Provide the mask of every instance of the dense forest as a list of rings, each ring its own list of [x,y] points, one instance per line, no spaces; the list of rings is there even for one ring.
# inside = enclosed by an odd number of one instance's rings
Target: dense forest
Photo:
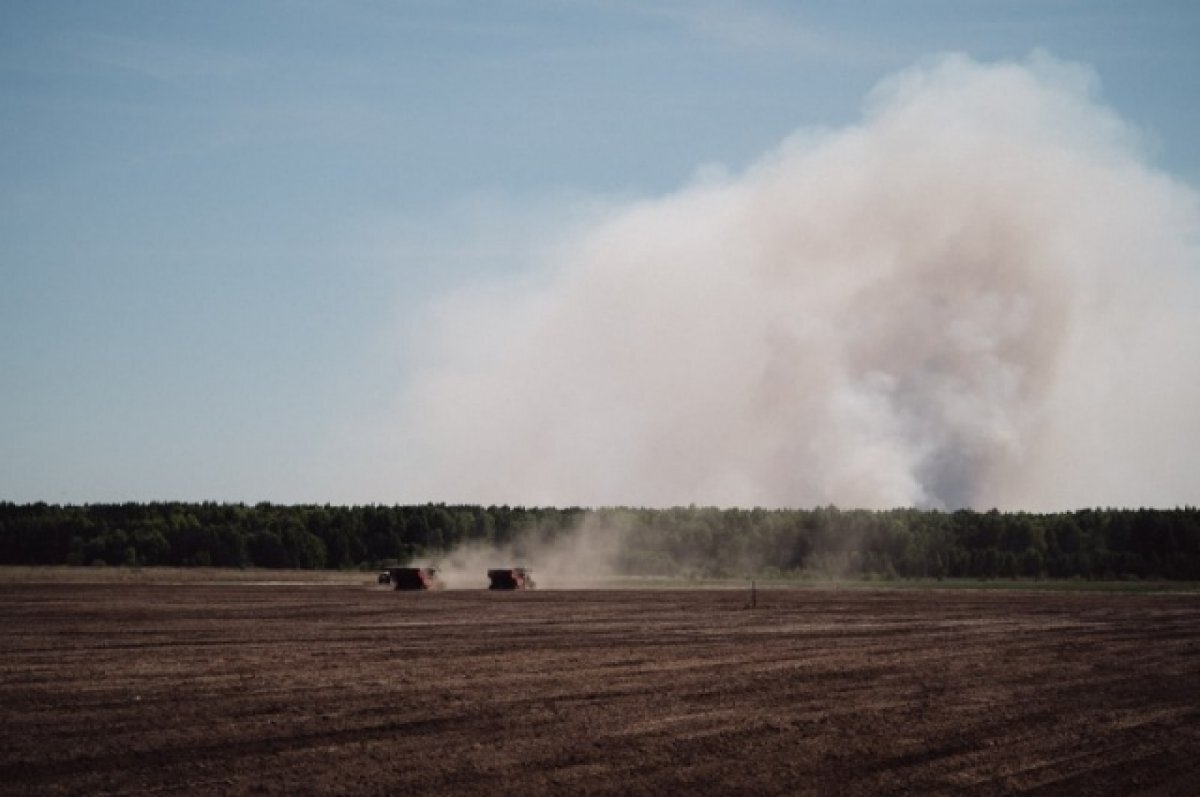
[[[328,569],[365,569],[422,559],[434,560],[463,544],[493,546],[519,556],[571,535],[615,535],[614,567],[627,575],[705,577],[756,576],[923,578],[1051,578],[1200,580],[1200,509],[1094,509],[1048,514],[901,509],[877,511],[818,508],[807,510],[724,509],[695,507],[664,509],[561,509],[496,506],[357,506],[190,503],[136,503],[69,506],[0,502],[0,564],[49,565],[199,566]]]

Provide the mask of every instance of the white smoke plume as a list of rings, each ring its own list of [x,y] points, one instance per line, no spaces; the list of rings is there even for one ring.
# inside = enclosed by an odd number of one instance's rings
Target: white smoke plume
[[[857,127],[795,135],[742,173],[727,177],[710,170],[674,195],[626,205],[558,250],[544,278],[458,293],[435,311],[424,363],[403,403],[406,488],[419,500],[570,505],[913,506],[1049,510],[1094,505],[1170,505],[1196,502],[1200,453],[1200,218],[1196,192],[1149,166],[1138,132],[1103,105],[1090,70],[1037,54],[1024,63],[981,64],[962,56],[945,56],[894,76],[871,92]]]

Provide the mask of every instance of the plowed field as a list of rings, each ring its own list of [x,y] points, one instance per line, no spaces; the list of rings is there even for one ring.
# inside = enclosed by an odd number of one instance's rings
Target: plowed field
[[[747,609],[745,591],[587,591],[399,593],[366,585],[0,584],[0,792],[11,794],[199,793],[562,794],[1200,794],[1200,596],[831,589],[760,591],[757,609]]]

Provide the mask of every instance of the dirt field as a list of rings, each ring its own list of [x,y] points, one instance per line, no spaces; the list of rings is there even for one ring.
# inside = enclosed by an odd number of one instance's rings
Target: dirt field
[[[0,792],[15,794],[185,793],[594,794],[1200,794],[1200,596],[815,589],[760,592],[758,609],[744,610],[747,593],[717,590],[403,594],[364,584],[60,584],[0,583]]]

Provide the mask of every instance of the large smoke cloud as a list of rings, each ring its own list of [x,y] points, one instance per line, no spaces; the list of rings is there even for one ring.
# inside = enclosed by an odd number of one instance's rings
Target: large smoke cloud
[[[867,99],[861,125],[833,131],[801,132],[736,177],[705,169],[693,184],[670,196],[621,208],[559,250],[545,275],[454,295],[435,311],[424,363],[404,401],[405,492],[423,500],[586,505],[961,506],[1046,509],[1080,506],[1194,503],[1200,452],[1200,267],[1196,194],[1148,166],[1136,132],[1100,103],[1090,71],[1038,55],[1023,63],[983,64],[950,55],[887,79]]]

